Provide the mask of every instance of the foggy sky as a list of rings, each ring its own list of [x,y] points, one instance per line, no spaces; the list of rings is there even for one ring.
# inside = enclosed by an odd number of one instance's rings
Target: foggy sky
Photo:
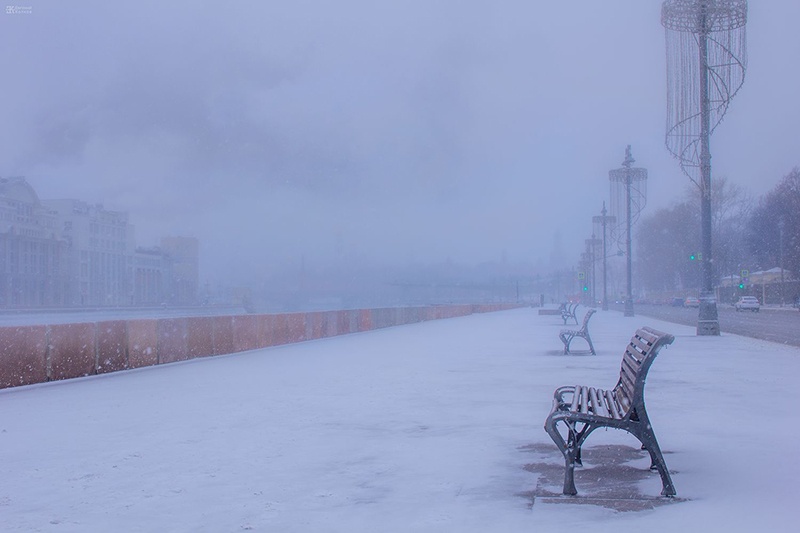
[[[130,213],[139,245],[154,245],[162,235],[191,235],[201,240],[203,278],[247,278],[288,262],[435,262],[532,261],[548,267],[557,229],[566,266],[575,263],[609,192],[608,171],[620,166],[629,143],[638,166],[649,169],[647,213],[680,199],[689,183],[664,146],[666,99],[664,30],[660,23],[661,1],[622,0],[561,2],[424,0],[380,1],[91,2],[80,1],[24,2],[31,14],[0,14],[0,65],[4,97],[0,103],[0,176],[25,176],[42,198],[75,198]],[[761,195],[800,162],[798,76],[800,2],[789,0],[750,1],[748,28],[749,66],[744,85],[712,139],[713,173]]]

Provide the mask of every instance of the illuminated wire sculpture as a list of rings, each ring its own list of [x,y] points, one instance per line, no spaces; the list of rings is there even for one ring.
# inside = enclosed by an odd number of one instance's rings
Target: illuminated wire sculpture
[[[746,67],[746,38],[747,0],[666,0],[662,7],[662,24],[666,29],[667,67],[667,125],[666,144],[669,151],[679,160],[682,170],[699,187],[703,187],[701,178],[704,110],[703,100],[707,100],[708,116],[707,135],[711,134],[723,119],[731,100],[743,84]]]
[[[667,60],[667,123],[666,144],[668,149],[680,162],[681,169],[699,188],[701,193],[702,279],[697,329],[697,335],[720,335],[718,316],[713,289],[713,264],[711,241],[711,170],[710,135],[723,119],[731,100],[743,84],[746,67],[746,42],[747,0],[665,0],[662,5],[661,21],[666,30]]]

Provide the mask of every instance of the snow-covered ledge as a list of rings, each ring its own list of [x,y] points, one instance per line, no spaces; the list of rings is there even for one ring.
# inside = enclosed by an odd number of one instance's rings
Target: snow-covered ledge
[[[518,306],[513,304],[473,304],[343,310],[277,314],[123,320],[65,324],[0,327],[0,388],[10,387],[93,375],[217,355],[227,354],[417,322],[509,309]]]

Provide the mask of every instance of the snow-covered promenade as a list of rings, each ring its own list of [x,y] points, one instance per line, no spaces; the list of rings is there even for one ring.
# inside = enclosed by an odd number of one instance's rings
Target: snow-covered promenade
[[[727,334],[717,338],[694,336],[694,328],[609,311],[596,313],[589,325],[598,355],[561,356],[560,317],[539,315],[536,309],[525,308],[413,324],[85,378],[0,390],[0,531],[287,532],[521,532],[566,530],[629,531],[783,531],[794,530],[795,504],[800,498],[800,463],[792,452],[800,434],[800,386],[800,349]],[[564,461],[541,426],[551,407],[552,391],[561,384],[583,384],[611,388],[617,379],[622,350],[634,331],[644,324],[676,335],[674,344],[662,350],[649,375],[646,391],[648,409],[679,495],[673,501],[659,497],[659,475],[646,471],[650,461],[628,434],[599,430],[587,440],[584,468],[577,475],[578,498],[559,496]]]

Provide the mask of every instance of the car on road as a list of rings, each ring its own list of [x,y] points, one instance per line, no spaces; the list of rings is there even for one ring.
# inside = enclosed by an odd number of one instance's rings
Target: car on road
[[[685,298],[683,305],[685,307],[689,307],[698,308],[700,304],[699,298],[690,296],[690,297]]]
[[[755,312],[759,312],[760,308],[760,304],[757,298],[752,296],[742,296],[734,305],[737,312],[743,310],[747,310]]]
[[[683,307],[684,305],[684,299],[682,298],[676,297],[671,299],[671,306],[676,307]]]

